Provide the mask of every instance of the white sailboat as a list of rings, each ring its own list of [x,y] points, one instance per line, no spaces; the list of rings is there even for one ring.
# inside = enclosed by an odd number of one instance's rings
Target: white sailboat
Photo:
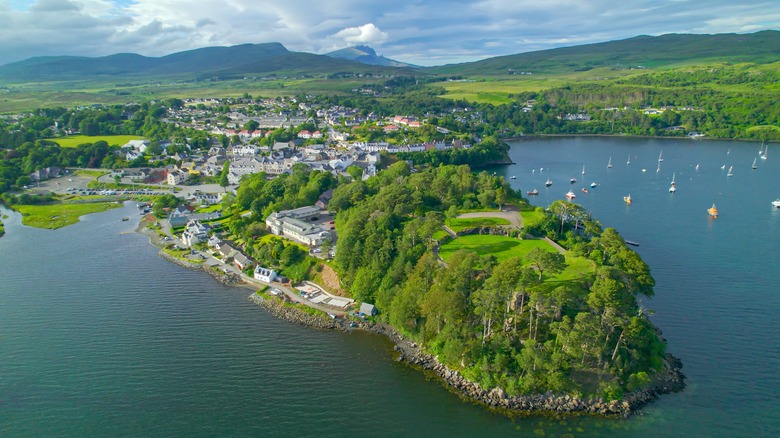
[[[727,174],[728,177],[732,177],[733,175],[733,166],[734,165],[730,166]]]
[[[768,159],[767,158],[768,150],[768,144],[767,144],[763,154],[760,158],[764,160]]]
[[[627,163],[625,164],[630,164],[630,153],[628,156]]]
[[[676,188],[675,181],[676,173],[677,172],[673,173],[673,177],[671,181],[671,187],[670,185],[669,191],[670,193],[674,193],[676,192]]]
[[[752,169],[754,170],[757,169],[757,160],[755,157],[752,165]]]
[[[663,157],[662,156],[662,151],[661,149],[658,160],[660,162],[664,161]]]
[[[584,175],[586,174],[585,168],[585,165],[583,165],[582,172],[581,171],[582,175]]]
[[[611,157],[610,155],[608,163],[607,168],[612,168]]]

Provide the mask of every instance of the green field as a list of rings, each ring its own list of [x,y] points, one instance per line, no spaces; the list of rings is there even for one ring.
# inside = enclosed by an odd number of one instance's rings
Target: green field
[[[509,237],[489,235],[470,235],[456,238],[445,243],[439,250],[440,257],[446,261],[457,251],[463,249],[473,251],[481,256],[494,255],[499,262],[514,257],[524,257],[535,248],[540,248],[546,251],[554,252],[555,250],[550,244],[543,240],[521,240]],[[577,281],[594,272],[594,263],[586,258],[578,257],[565,253],[567,267],[562,273],[549,277],[553,286],[560,282]]]
[[[446,225],[456,233],[458,233],[466,229],[480,227],[493,227],[503,225],[510,225],[510,222],[506,219],[494,217],[487,217],[483,218],[454,218],[446,220]]]
[[[58,143],[61,147],[68,148],[76,147],[76,146],[87,143],[94,143],[101,140],[105,141],[111,146],[116,145],[121,146],[127,143],[131,140],[135,140],[142,139],[138,136],[132,135],[110,135],[96,136],[75,135],[70,136],[46,139]]]
[[[532,227],[543,221],[545,217],[545,213],[538,211],[535,210],[531,211],[522,211],[520,212],[523,222],[524,227]]]
[[[493,255],[500,261],[516,256],[525,257],[533,248],[539,248],[549,251],[556,251],[545,240],[522,240],[503,236],[489,235],[469,235],[459,237],[444,244],[439,251],[439,255],[446,261],[455,252],[462,249],[473,251],[482,256],[487,255]]]
[[[13,208],[21,213],[23,217],[21,222],[25,225],[38,228],[55,229],[77,223],[80,217],[88,214],[100,212],[119,207],[122,205],[115,202],[102,202],[100,203],[66,204],[30,205],[14,205]]]

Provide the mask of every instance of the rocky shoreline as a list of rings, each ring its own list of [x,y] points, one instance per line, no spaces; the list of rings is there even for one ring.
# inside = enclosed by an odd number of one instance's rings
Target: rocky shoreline
[[[665,394],[682,391],[685,386],[681,360],[669,354],[664,362],[664,369],[655,376],[648,387],[625,394],[621,400],[609,401],[595,397],[584,399],[571,396],[550,393],[519,396],[507,396],[502,388],[485,389],[466,379],[458,372],[439,362],[436,357],[423,352],[419,345],[404,338],[393,327],[386,324],[344,319],[331,319],[314,316],[294,307],[286,306],[278,299],[265,299],[253,293],[249,299],[265,308],[274,316],[302,325],[319,329],[362,330],[386,336],[395,344],[394,350],[398,353],[397,360],[419,368],[434,375],[445,383],[446,387],[463,398],[509,415],[552,414],[583,414],[626,418],[637,413],[640,408]]]
[[[395,344],[394,350],[398,353],[397,360],[419,368],[441,379],[447,388],[465,399],[509,415],[558,414],[576,415],[581,414],[626,418],[637,413],[639,409],[662,395],[681,391],[685,387],[682,363],[679,359],[669,354],[664,362],[664,370],[656,374],[648,387],[624,394],[622,400],[607,401],[602,398],[592,397],[587,399],[550,393],[508,397],[502,388],[487,389],[466,379],[458,372],[439,362],[435,356],[424,353],[419,345],[403,337],[389,324],[343,318],[333,319],[323,315],[313,315],[293,306],[286,306],[281,299],[263,297],[253,292],[248,299],[259,305],[276,317],[311,328],[343,331],[362,330],[385,336]],[[236,274],[223,273],[202,264],[192,263],[173,256],[160,249],[159,256],[171,262],[190,270],[204,270],[225,285],[236,286],[245,285]],[[155,245],[154,236],[147,232],[151,243]]]

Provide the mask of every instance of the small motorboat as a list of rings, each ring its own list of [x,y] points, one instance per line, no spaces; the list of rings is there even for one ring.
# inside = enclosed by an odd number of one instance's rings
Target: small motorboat
[[[514,175],[509,178],[511,179],[516,179],[516,175],[515,177]]]
[[[551,179],[548,179],[545,184],[546,187],[548,187],[552,185],[553,183]]]
[[[780,210],[780,198],[779,198],[772,202],[772,204],[775,208],[779,208]]]
[[[588,192],[587,188],[582,188],[581,190],[582,192],[587,194]]]
[[[624,201],[627,205],[631,205],[632,203],[632,199],[630,194],[626,196],[623,197]]]
[[[538,195],[539,193],[537,189],[533,189],[533,190],[527,192],[527,195],[534,196]]]
[[[571,190],[570,190],[564,195],[570,200],[571,200],[577,197],[576,196],[575,193]]]
[[[571,178],[570,180],[570,184],[573,184],[577,182],[578,181],[574,178]]]
[[[597,183],[593,182],[590,185],[591,188],[593,188],[597,187]]]
[[[714,203],[713,203],[712,207],[711,207],[707,210],[708,214],[714,218],[718,219],[718,211]]]

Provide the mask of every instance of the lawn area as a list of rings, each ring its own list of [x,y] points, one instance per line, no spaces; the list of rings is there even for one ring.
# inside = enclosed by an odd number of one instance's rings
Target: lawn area
[[[502,236],[486,235],[471,235],[459,237],[444,244],[439,251],[439,255],[446,261],[457,251],[463,249],[474,251],[480,255],[493,254],[499,262],[512,257],[525,257],[533,248],[540,248],[546,251],[554,252],[556,250],[544,240],[521,240]],[[577,281],[594,272],[594,263],[586,258],[564,254],[566,259],[567,267],[562,273],[549,277],[545,275],[553,286],[563,282]]]
[[[444,244],[439,251],[439,255],[446,261],[455,252],[462,249],[470,250],[475,252],[480,255],[485,255],[492,254],[500,261],[516,256],[525,257],[533,248],[539,248],[549,251],[556,251],[545,240],[522,240],[503,236],[487,235],[469,235],[459,237]]]
[[[120,207],[121,204],[114,202],[70,204],[65,203],[42,205],[15,205],[12,207],[23,215],[22,222],[25,225],[40,228],[55,229],[76,223],[81,216],[93,213],[102,212],[114,208]]]
[[[520,212],[523,222],[524,227],[532,227],[538,224],[543,221],[545,217],[545,213],[535,210],[531,211],[522,211]]]
[[[107,142],[109,146],[116,145],[121,146],[127,143],[131,140],[137,140],[142,138],[135,135],[104,135],[98,136],[74,135],[70,136],[46,139],[57,143],[64,148],[72,148],[84,143],[94,143],[98,141],[103,140]]]
[[[491,227],[503,225],[510,225],[509,221],[505,219],[496,217],[487,217],[483,218],[454,218],[445,220],[446,225],[456,233],[458,233],[466,229],[480,227]]]

